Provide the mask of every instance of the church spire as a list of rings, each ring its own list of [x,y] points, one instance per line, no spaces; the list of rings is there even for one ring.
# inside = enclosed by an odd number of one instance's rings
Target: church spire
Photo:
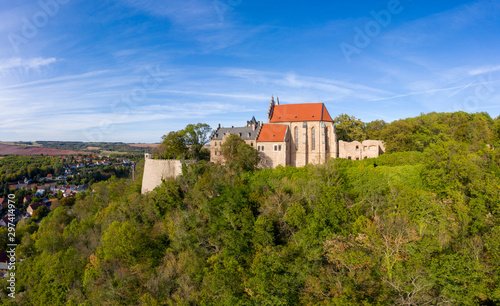
[[[274,97],[275,96],[272,96],[268,112],[268,123],[271,119],[273,114],[275,104]]]

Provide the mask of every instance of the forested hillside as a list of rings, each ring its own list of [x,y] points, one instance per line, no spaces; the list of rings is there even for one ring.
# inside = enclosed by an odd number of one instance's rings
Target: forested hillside
[[[389,153],[377,158],[357,161],[332,159],[325,165],[254,170],[232,161],[227,167],[202,161],[185,169],[182,176],[166,182],[146,196],[140,195],[141,179],[113,179],[92,185],[93,190],[71,207],[59,207],[43,220],[38,228],[29,223],[17,225],[17,235],[21,242],[15,253],[24,261],[17,263],[16,300],[8,299],[5,279],[1,281],[3,303],[7,305],[258,305],[438,305],[492,305],[500,303],[500,151],[498,147],[499,123],[485,114],[430,114],[386,124],[368,124],[357,131],[369,138],[376,133],[387,142]],[[346,125],[345,135],[354,135],[348,128],[356,125]],[[135,173],[142,173],[140,163]]]

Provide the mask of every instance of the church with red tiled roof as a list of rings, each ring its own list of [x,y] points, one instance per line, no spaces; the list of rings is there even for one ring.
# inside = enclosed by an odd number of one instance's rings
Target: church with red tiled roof
[[[224,162],[220,149],[225,139],[232,134],[238,134],[245,142],[258,150],[261,158],[261,168],[274,168],[279,165],[291,165],[299,167],[309,164],[323,164],[330,158],[364,159],[370,157],[376,157],[385,151],[383,142],[374,140],[366,141],[362,143],[337,141],[337,137],[334,122],[326,107],[323,103],[309,103],[280,105],[279,100],[275,101],[273,96],[268,110],[267,123],[262,123],[254,118],[248,122],[246,127],[217,128],[211,135],[211,161],[218,163]]]

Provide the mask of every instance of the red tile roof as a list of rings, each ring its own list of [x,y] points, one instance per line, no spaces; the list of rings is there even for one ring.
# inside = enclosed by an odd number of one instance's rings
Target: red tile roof
[[[261,129],[260,133],[258,137],[257,142],[281,142],[285,141],[286,134],[288,127],[287,125],[275,124],[264,124]]]
[[[333,122],[333,121],[323,103],[305,103],[303,104],[295,104],[279,105],[275,105],[270,123],[279,122],[308,121],[326,121]]]

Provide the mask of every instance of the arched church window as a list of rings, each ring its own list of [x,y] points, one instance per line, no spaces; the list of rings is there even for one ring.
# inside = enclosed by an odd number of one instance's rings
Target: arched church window
[[[328,152],[329,148],[329,142],[328,133],[328,129],[329,128],[325,127],[325,151]]]
[[[311,136],[312,146],[312,150],[315,150],[316,148],[316,139],[315,128],[313,127],[311,131],[312,135]]]
[[[294,130],[295,147],[296,150],[300,149],[299,148],[299,131],[298,127],[295,127]]]

